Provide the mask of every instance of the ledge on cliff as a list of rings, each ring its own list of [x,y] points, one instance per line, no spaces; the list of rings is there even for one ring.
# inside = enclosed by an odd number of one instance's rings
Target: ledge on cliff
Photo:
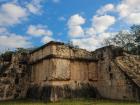
[[[118,65],[120,69],[128,75],[131,80],[132,78],[132,81],[140,87],[140,56],[133,55],[127,54],[124,55],[126,56],[121,56],[117,57],[115,61],[117,65]]]

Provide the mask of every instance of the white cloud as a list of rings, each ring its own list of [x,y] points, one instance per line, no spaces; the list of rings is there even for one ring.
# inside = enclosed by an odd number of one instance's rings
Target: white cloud
[[[114,24],[116,20],[114,16],[106,15],[102,15],[104,16],[94,16],[92,21],[92,25],[97,33],[101,33],[107,30],[110,26]]]
[[[39,9],[34,6],[35,5],[29,4],[28,3],[27,8],[28,8],[30,12],[35,14],[39,12]]]
[[[53,32],[49,30],[46,26],[40,25],[35,25],[37,26],[33,25],[31,25],[28,27],[27,34],[31,35],[35,37],[41,37],[41,41],[42,43],[46,43],[50,41],[54,41],[53,37],[52,39]]]
[[[81,16],[78,14],[74,14],[76,15],[72,15],[68,21],[68,26],[70,27],[84,24],[85,23],[85,19]]]
[[[48,30],[47,27],[40,25],[35,25],[37,26],[33,25],[31,25],[28,27],[27,34],[34,36],[46,36],[44,35],[51,36],[53,34],[52,31]]]
[[[97,11],[97,15],[105,15],[109,12],[112,12],[116,14],[118,11],[119,15],[119,21],[121,21],[131,25],[136,24],[140,24],[140,18],[139,20],[140,14],[140,8],[139,3],[140,5],[140,0],[121,0],[120,3],[115,5],[111,4],[107,4],[98,10]]]
[[[92,27],[89,28],[85,30],[85,35],[90,36],[96,35],[96,32],[94,28]]]
[[[88,37],[75,39],[70,40],[74,43],[72,44],[79,46],[81,48],[86,49],[90,51],[92,51],[96,49],[101,47],[104,40],[105,39],[112,36],[116,34],[117,33],[113,33],[105,32],[99,35],[95,35]]]
[[[81,37],[75,38],[75,34],[71,37],[71,39],[75,45],[78,45],[83,48],[90,50],[92,50],[102,46],[101,43],[102,43],[104,39],[114,36],[117,33],[115,32],[108,32],[108,29],[114,24],[118,21],[123,24],[125,24],[122,22],[124,22],[130,25],[135,24],[140,24],[140,8],[139,3],[140,5],[140,0],[121,0],[121,2],[120,3],[115,5],[111,4],[107,4],[98,10],[97,11],[95,15],[93,16],[92,20],[91,27],[88,27],[83,29],[81,26],[82,25],[86,22],[84,21],[80,21],[79,23],[78,19],[74,19],[72,23],[70,20],[69,27],[69,33],[71,30],[70,26],[76,26],[76,25],[81,27],[82,28],[72,27],[74,28],[73,30],[79,29],[81,31],[74,31],[71,33],[74,33],[75,32],[85,34]],[[108,15],[109,11],[110,12],[115,14],[115,16]],[[119,17],[117,16],[118,14],[116,13],[119,13]],[[76,17],[81,17],[80,15]],[[77,35],[80,36],[82,35]]]
[[[21,23],[22,20],[28,19],[28,16],[32,14],[30,13],[37,14],[41,14],[42,12],[42,6],[41,4],[46,1],[42,0],[35,0],[25,1],[21,1],[22,5],[21,6],[18,0],[12,0],[11,2],[7,2],[0,5],[0,26],[9,26],[14,25],[20,23]]]
[[[107,12],[114,11],[115,8],[113,4],[108,4],[104,6],[98,10],[97,9],[97,14],[102,15],[106,14]]]
[[[128,16],[129,12],[128,5],[124,4],[121,4],[117,6],[117,9],[119,13],[121,18]]]
[[[32,0],[29,4],[28,2],[26,6],[28,10],[28,11],[34,14],[41,14],[42,12],[41,7],[42,9],[42,7],[41,3],[45,1],[43,0]]]
[[[22,7],[12,3],[5,3],[7,4],[2,4],[2,6],[0,8],[0,26],[13,25],[21,22],[21,20],[25,19],[27,16],[26,10],[27,9],[23,8]]]
[[[72,44],[79,46],[81,48],[86,49],[90,51],[91,51],[97,48],[96,44],[97,46],[98,44],[98,40],[97,42],[96,38],[92,37],[88,38],[86,38],[74,39],[70,40],[74,43]]]
[[[78,14],[74,14],[76,15],[71,16],[69,20],[68,21],[68,26],[69,30],[68,34],[72,37],[79,37],[83,35],[84,33],[84,31],[82,27],[80,26],[85,23],[85,19],[81,16]]]
[[[117,10],[119,13],[121,19],[123,19],[126,23],[131,24],[140,24],[140,18],[139,20],[140,12],[140,8],[139,3],[140,5],[140,0],[122,0],[122,2],[118,5],[117,6]]]
[[[70,28],[69,35],[72,37],[80,37],[84,35],[84,31],[81,26],[74,26]]]
[[[6,2],[0,5],[0,50],[7,49],[11,49],[19,47],[28,47],[32,46],[31,42],[28,41],[28,37],[23,37],[25,36],[15,34],[8,31],[8,27],[11,26],[21,23],[24,20],[28,19],[29,15],[31,15],[31,13],[36,14],[40,14],[42,11],[42,7],[41,3],[45,1],[43,0],[38,0],[22,1],[21,0],[22,4],[21,6],[18,0],[11,0],[13,1]],[[32,32],[30,33],[34,34],[36,31],[37,35],[52,35],[52,32],[45,27],[43,26],[37,26],[37,28],[32,27],[29,32]],[[34,30],[32,30],[33,28]],[[35,30],[35,32],[33,31]]]
[[[14,33],[9,33],[9,35],[0,35],[0,50],[4,50],[6,47],[6,49],[10,48],[8,49],[19,48],[24,47],[25,48],[33,46],[32,45],[27,39],[27,38],[20,35],[12,34]]]
[[[140,24],[140,13],[131,13],[127,18],[127,22],[131,24]]]
[[[7,33],[7,29],[4,27],[0,27],[0,34],[3,33]]]
[[[74,45],[78,45],[81,48],[83,48],[91,51],[96,49],[97,48],[101,47],[104,40],[105,39],[111,36],[112,36],[113,33],[107,32],[106,32],[110,27],[110,26],[114,24],[116,20],[114,16],[107,15],[97,16],[98,15],[93,16],[92,23],[91,21],[91,26],[87,28],[85,28],[85,29],[80,26],[83,25],[85,23],[85,19],[81,16],[77,14],[74,15],[72,15],[68,21],[69,34],[72,42],[73,42]]]
[[[46,36],[42,38],[42,42],[45,43],[52,41],[54,41],[54,39],[52,37]]]

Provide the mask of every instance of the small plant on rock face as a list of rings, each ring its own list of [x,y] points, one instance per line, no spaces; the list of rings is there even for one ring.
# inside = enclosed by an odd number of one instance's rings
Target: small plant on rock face
[[[131,26],[129,30],[124,30],[120,31],[115,35],[112,37],[110,37],[104,40],[103,45],[108,45],[106,46],[111,45],[113,45],[121,47],[127,52],[131,54],[140,55],[140,23],[139,25],[135,25]]]
[[[0,58],[5,61],[11,61],[12,55],[14,52],[12,51],[6,51],[6,52],[0,55]]]
[[[28,52],[28,50],[23,48],[17,48],[16,52],[19,53],[23,54],[27,54]]]

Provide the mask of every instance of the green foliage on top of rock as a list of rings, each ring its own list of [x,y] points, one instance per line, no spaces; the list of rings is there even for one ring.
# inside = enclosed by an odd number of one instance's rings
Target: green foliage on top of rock
[[[121,47],[128,53],[133,54],[140,55],[140,25],[135,25],[131,26],[129,30],[122,30],[117,33],[117,34],[110,38],[105,39],[104,42],[105,45],[113,45]]]
[[[1,60],[7,61],[11,61],[12,55],[14,52],[12,51],[6,51],[6,52],[1,54],[0,57]]]
[[[21,53],[19,54],[25,55],[30,52],[28,51],[30,50],[22,48],[18,48],[14,51],[7,51],[1,54],[0,56],[0,60],[9,61],[11,61],[12,55],[14,54]]]

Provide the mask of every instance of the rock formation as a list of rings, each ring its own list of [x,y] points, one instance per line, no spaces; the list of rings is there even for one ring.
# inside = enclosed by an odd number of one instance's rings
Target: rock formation
[[[117,47],[111,46],[104,47],[96,50],[92,52],[87,51],[83,49],[75,48],[72,47],[63,43],[57,42],[50,42],[36,49],[29,54],[25,54],[17,53],[13,55],[11,60],[7,62],[3,60],[0,63],[0,72],[1,70],[0,79],[0,100],[16,99],[27,98],[34,99],[55,101],[60,100],[66,98],[104,98],[122,100],[129,100],[133,101],[136,100],[140,100],[140,59],[138,56],[130,55],[122,51],[122,49]]]
[[[3,59],[2,61],[1,59],[0,66],[1,66],[0,71],[0,100],[5,100],[18,99],[25,98],[27,89],[28,89],[29,79],[29,73],[28,62],[27,62],[29,58],[28,57],[27,55],[19,54],[13,54],[11,59],[7,61],[8,60]]]

